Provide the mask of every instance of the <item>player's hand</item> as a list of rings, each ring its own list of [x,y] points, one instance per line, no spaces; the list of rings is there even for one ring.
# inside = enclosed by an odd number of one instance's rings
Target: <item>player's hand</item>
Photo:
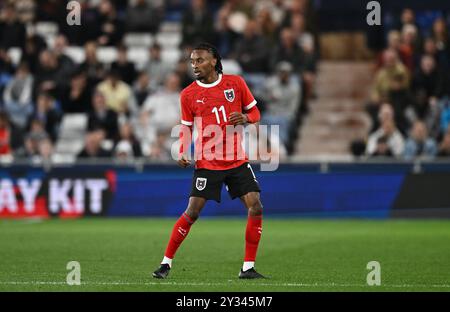
[[[191,163],[191,161],[184,155],[182,155],[180,159],[177,162],[180,167],[184,168],[188,167]]]
[[[231,112],[229,116],[229,122],[233,125],[242,125],[248,122],[247,115],[244,114],[239,112]]]

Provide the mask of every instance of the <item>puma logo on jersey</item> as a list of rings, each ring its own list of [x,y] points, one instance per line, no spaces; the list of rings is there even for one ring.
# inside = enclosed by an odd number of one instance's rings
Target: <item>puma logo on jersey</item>
[[[196,102],[199,103],[205,104],[205,98],[203,98],[200,100],[197,99]]]

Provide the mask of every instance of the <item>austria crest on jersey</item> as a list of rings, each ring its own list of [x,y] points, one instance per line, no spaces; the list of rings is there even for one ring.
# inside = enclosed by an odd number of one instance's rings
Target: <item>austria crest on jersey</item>
[[[233,102],[235,98],[235,96],[234,89],[226,89],[228,90],[224,90],[224,94],[226,99],[228,100],[226,101]]]
[[[201,191],[206,188],[207,179],[205,178],[199,178],[199,176],[196,180],[196,186],[197,190]]]

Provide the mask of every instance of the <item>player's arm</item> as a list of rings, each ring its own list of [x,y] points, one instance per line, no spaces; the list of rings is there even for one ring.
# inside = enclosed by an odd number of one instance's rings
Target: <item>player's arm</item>
[[[190,146],[192,141],[193,125],[193,114],[188,99],[183,92],[180,96],[181,108],[181,123],[179,136],[180,138],[180,145],[179,156],[177,162],[179,166],[184,168],[190,165],[192,163],[189,159]]]
[[[242,112],[232,112],[229,116],[229,122],[234,125],[239,125],[247,123],[257,123],[260,119],[260,114],[259,110],[256,105],[256,101],[244,80],[241,77],[239,80],[240,84],[241,94]]]
[[[247,123],[255,123],[259,121],[260,119],[260,112],[256,105],[244,113],[236,112],[232,112],[229,117],[229,120],[231,124],[235,125],[239,125]]]

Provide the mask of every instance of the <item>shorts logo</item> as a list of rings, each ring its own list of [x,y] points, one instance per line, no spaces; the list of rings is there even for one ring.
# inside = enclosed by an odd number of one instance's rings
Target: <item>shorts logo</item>
[[[234,89],[226,89],[228,90],[224,90],[224,94],[227,101],[232,102],[234,101],[235,97]]]
[[[205,189],[207,181],[207,178],[197,178],[196,181],[196,186],[197,190],[201,191]]]

